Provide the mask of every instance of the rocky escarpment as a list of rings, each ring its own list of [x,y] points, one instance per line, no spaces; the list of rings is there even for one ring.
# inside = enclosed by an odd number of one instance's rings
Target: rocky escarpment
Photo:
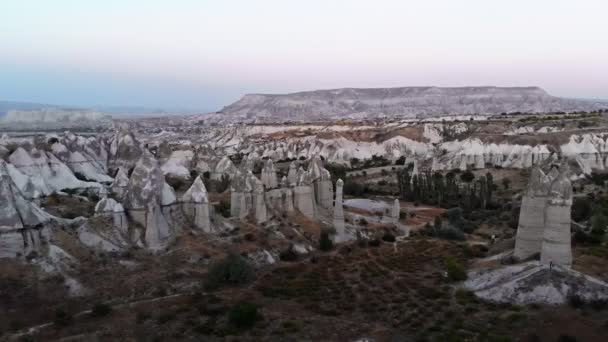
[[[499,114],[505,112],[528,112],[533,113],[563,111],[587,111],[601,108],[603,104],[552,97],[539,87],[465,87],[451,88],[429,87],[403,87],[401,88],[380,88],[358,89],[352,88],[310,91],[287,94],[256,94],[246,95],[238,101],[224,108],[221,112],[241,119],[308,120],[315,118],[352,117],[415,116],[455,115],[460,114]],[[603,107],[608,107],[605,103]]]

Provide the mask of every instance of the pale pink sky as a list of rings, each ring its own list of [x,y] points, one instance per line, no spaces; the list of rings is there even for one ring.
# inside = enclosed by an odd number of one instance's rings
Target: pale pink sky
[[[8,0],[0,2],[0,100],[17,100],[86,105],[104,104],[217,109],[246,93],[282,92],[343,87],[376,87],[428,85],[449,86],[488,85],[511,86],[538,85],[557,96],[596,98],[608,98],[608,26],[606,20],[608,0],[513,0],[509,1],[463,0],[400,1],[396,0],[313,0],[303,1],[281,0],[164,1],[156,0],[116,0],[82,1]]]

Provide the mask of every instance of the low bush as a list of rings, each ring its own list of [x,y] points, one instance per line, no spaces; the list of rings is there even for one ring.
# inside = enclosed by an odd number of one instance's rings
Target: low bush
[[[221,215],[226,218],[230,217],[230,203],[229,203],[225,201],[220,201],[220,202],[214,205],[214,207],[215,211]]]
[[[319,243],[319,247],[321,251],[328,251],[332,249],[333,247],[333,241],[330,239],[329,234],[327,231],[322,231],[324,232],[321,232]]]
[[[394,242],[396,241],[396,237],[391,233],[389,232],[385,232],[383,236],[382,235],[382,240],[386,242]]]
[[[446,267],[448,278],[452,281],[463,281],[467,279],[467,275],[464,266],[459,263],[454,259],[450,257],[446,257],[444,260],[444,266]]]
[[[242,256],[231,254],[223,259],[212,264],[207,275],[205,286],[207,290],[214,290],[222,286],[232,286],[245,284],[252,280],[254,276],[254,272],[253,268]]]
[[[231,325],[238,329],[246,329],[252,327],[259,318],[258,309],[256,305],[252,303],[246,302],[242,302],[237,304],[230,309],[228,313],[228,320]]]
[[[110,305],[103,303],[97,303],[92,307],[90,315],[93,317],[101,317],[109,315],[112,311],[112,307]]]

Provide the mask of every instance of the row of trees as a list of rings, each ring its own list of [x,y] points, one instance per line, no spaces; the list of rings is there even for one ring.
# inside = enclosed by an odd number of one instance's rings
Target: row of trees
[[[465,210],[486,209],[493,207],[493,194],[497,187],[490,173],[476,179],[473,173],[469,171],[462,173],[459,181],[455,173],[451,171],[444,175],[438,172],[424,172],[413,176],[410,169],[404,169],[398,172],[398,176],[399,190],[402,198],[409,201],[417,202],[449,208],[459,206]]]

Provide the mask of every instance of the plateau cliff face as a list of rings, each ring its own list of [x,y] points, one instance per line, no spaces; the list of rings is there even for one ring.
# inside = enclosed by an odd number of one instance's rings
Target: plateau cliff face
[[[533,113],[563,111],[587,111],[602,108],[602,104],[598,103],[554,97],[539,87],[459,87],[451,88],[429,87],[404,87],[400,88],[376,88],[362,89],[350,88],[301,92],[289,94],[256,94],[246,95],[238,101],[224,108],[221,112],[243,119],[288,119],[297,120],[301,119],[343,117],[357,118],[391,116],[425,116],[467,114],[499,114],[505,112],[528,112]]]

